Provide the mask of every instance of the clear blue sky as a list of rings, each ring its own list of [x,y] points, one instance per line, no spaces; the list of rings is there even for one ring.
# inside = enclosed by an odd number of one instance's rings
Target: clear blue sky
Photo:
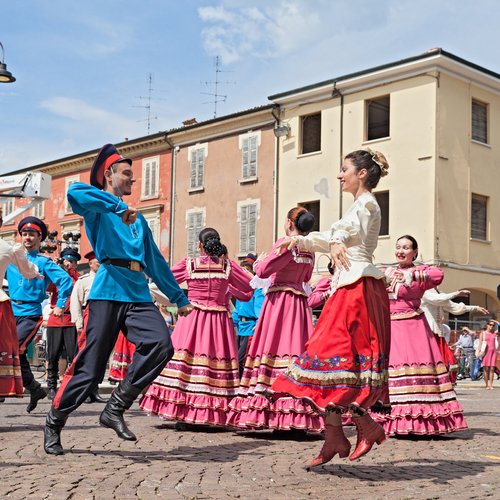
[[[7,172],[101,147],[105,143],[147,135],[146,109],[142,108],[148,102],[137,97],[148,95],[148,74],[153,75],[152,133],[181,126],[182,120],[195,117],[200,121],[212,118],[214,110],[205,92],[213,92],[213,87],[203,84],[215,80],[215,56],[221,56],[220,80],[229,82],[219,89],[228,99],[218,105],[218,116],[266,104],[270,95],[421,53],[430,48],[439,47],[500,73],[499,46],[500,2],[492,0],[173,0],[0,0],[0,39],[5,49],[5,62],[18,81],[0,85],[0,172]]]

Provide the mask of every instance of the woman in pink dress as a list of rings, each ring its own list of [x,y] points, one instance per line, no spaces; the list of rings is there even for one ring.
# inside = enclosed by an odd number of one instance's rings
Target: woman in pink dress
[[[276,242],[271,251],[265,258],[259,258],[254,265],[254,270],[259,278],[270,278],[270,283],[246,358],[238,394],[231,402],[228,424],[241,429],[272,429],[277,431],[306,430],[318,432],[323,429],[323,422],[308,405],[290,397],[271,402],[266,395],[276,377],[285,371],[290,364],[300,355],[312,331],[312,319],[307,303],[307,298],[303,285],[311,279],[314,262],[314,254],[297,250],[287,250],[278,255],[276,251],[282,240]],[[302,207],[296,207],[288,212],[285,224],[285,232],[287,236],[308,234],[314,223],[314,216]]]
[[[386,434],[390,436],[411,434],[426,435],[444,434],[468,428],[463,415],[463,410],[456,397],[446,364],[435,336],[430,328],[420,305],[425,291],[439,285],[443,279],[443,271],[436,267],[414,264],[418,251],[418,244],[412,236],[406,235],[397,240],[396,249],[397,267],[386,268],[391,317],[391,344],[389,360],[389,392],[391,407],[391,414],[378,416],[377,420],[383,424]]]
[[[162,418],[190,424],[225,425],[230,400],[236,393],[239,383],[238,356],[235,331],[228,309],[228,288],[239,300],[249,300],[253,292],[250,283],[252,276],[233,261],[222,256],[226,251],[216,230],[211,228],[204,228],[199,235],[200,257],[183,259],[172,268],[172,273],[179,284],[185,282],[188,286],[188,297],[195,310],[187,317],[179,317],[172,335],[172,342],[175,349],[174,356],[154,382],[150,386],[140,402],[141,409],[150,414],[156,414]]]
[[[482,361],[483,370],[486,389],[491,390],[493,389],[493,383],[495,371],[498,346],[497,331],[498,326],[496,320],[490,320],[486,326],[486,330],[481,331],[480,344],[484,341],[486,342],[486,349]]]

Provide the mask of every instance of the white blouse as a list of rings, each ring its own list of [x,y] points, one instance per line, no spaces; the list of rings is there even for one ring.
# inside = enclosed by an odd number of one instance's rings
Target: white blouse
[[[372,277],[378,279],[384,279],[384,273],[373,264],[373,254],[377,246],[381,220],[380,208],[373,193],[368,192],[359,196],[339,221],[333,224],[330,231],[310,233],[306,236],[295,236],[291,238],[297,242],[300,250],[330,253],[330,243],[344,243],[348,248],[348,257],[350,261],[350,270],[336,269],[332,281],[332,287],[333,291],[337,288],[351,284],[363,277]]]
[[[25,278],[30,279],[38,278],[38,267],[27,259],[24,247],[18,243],[11,245],[0,238],[0,283],[3,281],[8,265],[12,263],[17,267],[19,271]],[[8,295],[0,287],[0,302],[10,300]]]
[[[422,298],[420,307],[424,312],[427,321],[433,332],[440,336],[444,336],[443,324],[447,321],[448,313],[455,315],[461,315],[470,312],[475,312],[480,310],[480,306],[467,305],[462,302],[458,303],[451,301],[461,293],[458,291],[450,293],[441,293],[434,289],[426,290]]]

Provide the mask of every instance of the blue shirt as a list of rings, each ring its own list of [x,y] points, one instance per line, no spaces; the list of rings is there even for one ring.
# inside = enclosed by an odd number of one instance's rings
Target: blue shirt
[[[39,254],[38,250],[26,254],[27,259],[38,266],[39,272],[45,278],[42,280],[37,278],[29,279],[23,277],[15,266],[11,264],[7,267],[6,276],[9,286],[9,295],[11,300],[14,316],[38,316],[42,315],[42,309],[41,304],[47,297],[46,291],[51,282],[58,288],[58,298],[56,306],[64,309],[67,301],[71,294],[73,286],[73,281],[69,275],[49,258]],[[22,301],[22,304],[18,304],[14,301]]]
[[[88,239],[101,265],[96,274],[88,299],[93,300],[107,300],[123,302],[152,302],[145,273],[151,277],[161,291],[174,303],[179,307],[189,304],[189,301],[175,280],[168,265],[154,241],[150,228],[142,214],[138,214],[136,223],[128,225],[122,222],[121,217],[128,207],[122,200],[113,194],[83,183],[76,182],[69,187],[67,196],[74,213],[83,216]],[[107,259],[118,259],[139,261],[144,269],[144,273],[103,263]]]
[[[233,322],[238,331],[238,336],[252,336],[264,301],[264,295],[262,289],[259,288],[254,290],[254,294],[250,300],[246,302],[241,302],[240,300],[236,300],[235,305],[235,309],[232,315]]]

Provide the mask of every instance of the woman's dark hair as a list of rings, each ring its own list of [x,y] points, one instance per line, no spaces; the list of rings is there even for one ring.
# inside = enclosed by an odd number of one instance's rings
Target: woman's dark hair
[[[363,184],[370,190],[375,188],[378,184],[380,177],[387,175],[389,166],[385,157],[382,153],[376,151],[362,150],[357,150],[346,155],[345,159],[349,159],[354,165],[357,171],[364,169],[366,169],[368,174]]]
[[[335,271],[335,267],[332,261],[333,260],[330,260],[327,266],[327,268],[330,274],[333,275]]]
[[[315,220],[314,215],[307,210],[303,207],[295,207],[288,211],[287,218],[293,222],[297,230],[302,234],[308,234],[314,226]]]
[[[397,239],[397,242],[401,240],[402,239],[406,239],[412,242],[412,249],[417,251],[417,252],[413,259],[411,260],[415,260],[416,259],[418,255],[418,243],[416,239],[413,236],[409,235],[403,235]]]
[[[227,248],[221,242],[219,233],[215,229],[211,228],[205,228],[200,231],[199,236],[199,240],[202,245],[204,250],[208,255],[215,256],[221,256],[227,253]]]

